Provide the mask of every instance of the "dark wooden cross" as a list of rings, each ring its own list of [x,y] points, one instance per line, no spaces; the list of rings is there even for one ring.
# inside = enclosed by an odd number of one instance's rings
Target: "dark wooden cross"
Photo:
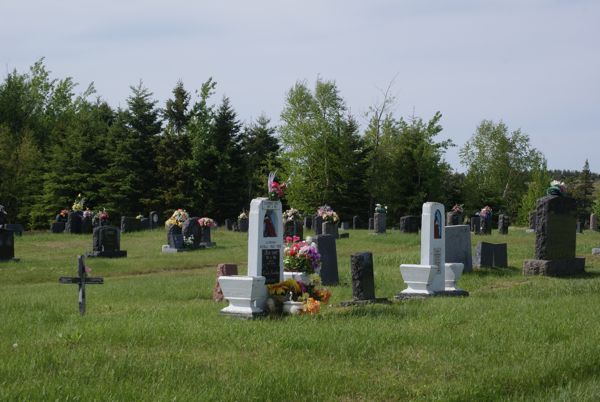
[[[88,277],[84,263],[84,258],[80,255],[78,258],[78,277],[59,277],[59,283],[66,284],[79,284],[79,306],[80,314],[85,315],[86,305],[85,284],[104,284],[104,279],[100,277]]]

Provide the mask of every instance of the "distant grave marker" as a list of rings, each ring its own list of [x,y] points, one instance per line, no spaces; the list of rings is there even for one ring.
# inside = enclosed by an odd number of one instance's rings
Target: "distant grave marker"
[[[85,285],[88,284],[92,285],[95,284],[103,284],[105,280],[101,277],[88,277],[87,274],[90,268],[86,268],[84,264],[84,256],[78,256],[78,277],[59,277],[59,283],[64,284],[77,284],[79,288],[79,309],[81,316],[85,315],[86,309],[86,298]]]

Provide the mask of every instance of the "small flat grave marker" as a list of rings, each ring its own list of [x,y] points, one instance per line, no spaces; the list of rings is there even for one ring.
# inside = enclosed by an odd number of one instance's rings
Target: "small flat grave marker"
[[[86,301],[85,284],[104,284],[104,278],[100,277],[87,277],[88,270],[85,266],[83,256],[79,255],[78,258],[78,277],[59,277],[59,283],[64,284],[77,284],[79,288],[79,310],[82,317],[85,313],[86,309]]]

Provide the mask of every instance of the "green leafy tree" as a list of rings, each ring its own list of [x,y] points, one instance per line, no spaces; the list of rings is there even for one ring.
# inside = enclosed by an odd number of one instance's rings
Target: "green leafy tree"
[[[588,219],[591,213],[594,200],[594,181],[589,166],[588,160],[586,159],[583,169],[578,175],[569,192],[573,198],[575,198],[577,205],[577,214],[580,220],[584,221]]]
[[[546,159],[541,158],[538,165],[533,167],[531,173],[531,178],[527,184],[527,192],[523,195],[520,206],[518,211],[517,224],[524,225],[528,224],[529,213],[535,210],[537,199],[546,195],[546,191],[553,179],[547,169]]]
[[[478,209],[485,204],[489,204],[496,210],[502,210],[514,217],[517,213],[523,196],[527,190],[526,184],[529,180],[532,169],[539,165],[542,157],[541,153],[530,145],[528,136],[519,130],[510,132],[507,126],[502,122],[498,123],[488,120],[483,120],[477,128],[475,133],[460,151],[461,162],[467,169],[465,183],[467,208]]]

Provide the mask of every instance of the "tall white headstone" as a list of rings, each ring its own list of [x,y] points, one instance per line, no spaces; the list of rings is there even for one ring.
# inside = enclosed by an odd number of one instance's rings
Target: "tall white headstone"
[[[428,288],[433,291],[443,291],[445,286],[445,248],[444,229],[445,225],[444,218],[445,218],[444,205],[436,202],[428,202],[423,204],[422,210],[421,249],[421,265],[431,265],[436,266],[431,283]]]
[[[277,283],[283,280],[283,237],[282,206],[280,201],[272,201],[265,198],[259,198],[251,200],[249,222],[248,249],[248,275],[253,277],[264,276],[267,284]]]

